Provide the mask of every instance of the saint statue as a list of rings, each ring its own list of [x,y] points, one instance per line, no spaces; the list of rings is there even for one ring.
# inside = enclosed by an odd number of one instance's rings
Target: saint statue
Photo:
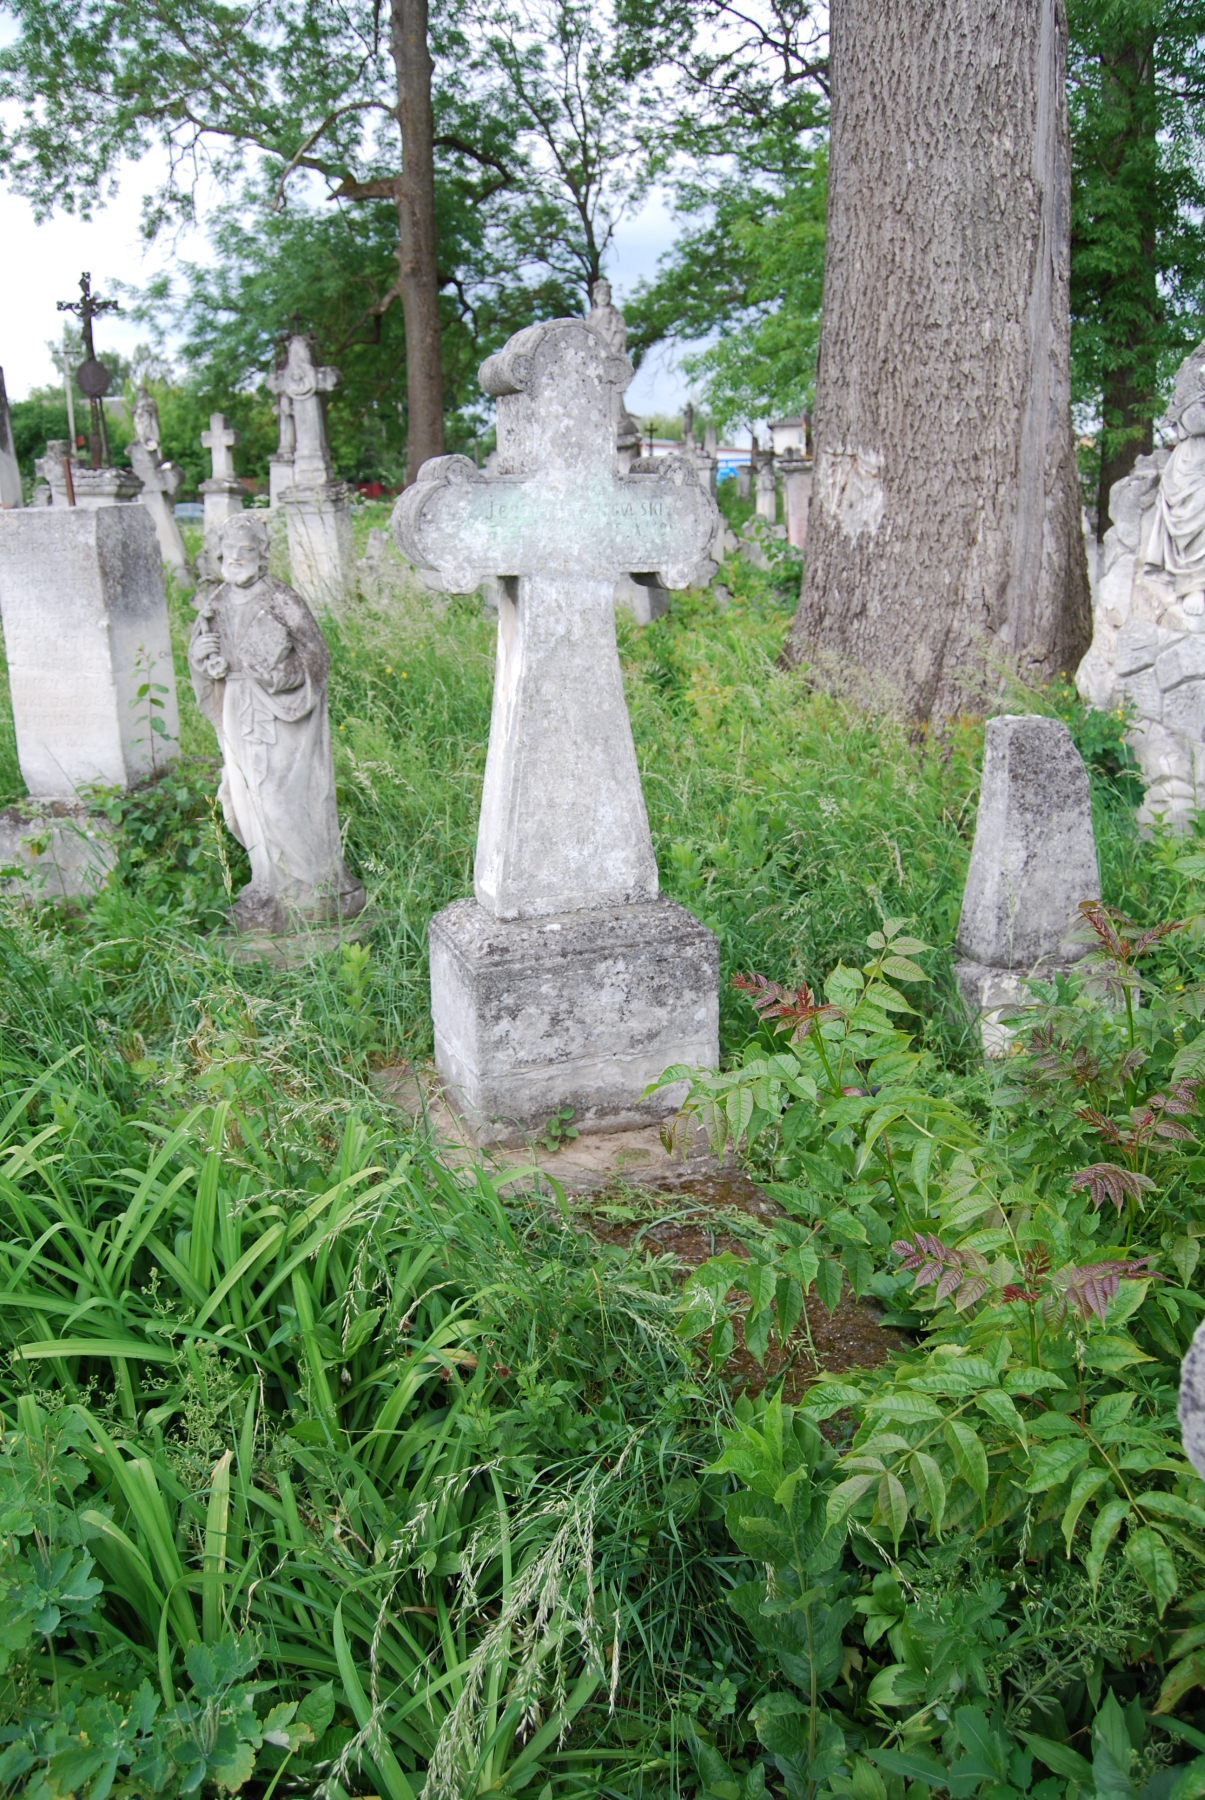
[[[612,302],[612,291],[610,282],[604,279],[596,280],[591,289],[592,307],[586,318],[586,323],[604,342],[612,353],[621,356],[626,354],[626,324],[623,314]]]
[[[226,520],[218,535],[221,583],[204,593],[189,647],[189,662],[198,703],[216,729],[224,763],[219,795],[227,825],[249,854],[252,879],[234,901],[230,918],[237,929],[271,933],[358,914],[365,905],[365,890],[346,869],[341,851],[327,701],[328,646],[307,605],[294,590],[268,574],[269,536],[264,521],[241,512]]]
[[[157,403],[144,385],[140,389],[133,413],[133,424],[137,443],[157,458],[160,448],[160,426]]]
[[[1170,574],[1186,615],[1205,614],[1205,343],[1181,365],[1172,401],[1161,424],[1176,428],[1177,443],[1161,474],[1145,562]]]

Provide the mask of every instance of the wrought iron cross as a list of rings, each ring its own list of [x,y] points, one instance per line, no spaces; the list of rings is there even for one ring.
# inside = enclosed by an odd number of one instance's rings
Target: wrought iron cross
[[[117,301],[100,299],[92,294],[90,272],[84,272],[80,279],[81,297],[79,301],[57,302],[57,311],[74,313],[81,320],[86,358],[75,374],[81,390],[89,399],[91,412],[90,425],[90,458],[92,468],[100,468],[102,459],[108,462],[108,448],[100,397],[108,390],[109,372],[95,356],[92,322],[95,317],[108,313],[120,313]]]

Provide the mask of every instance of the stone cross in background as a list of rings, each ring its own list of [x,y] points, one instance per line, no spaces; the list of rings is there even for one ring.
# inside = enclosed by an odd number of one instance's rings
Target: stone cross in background
[[[1000,1009],[1026,1000],[1023,978],[1033,973],[1044,977],[1084,956],[1087,946],[1071,935],[1080,924],[1079,903],[1100,898],[1100,889],[1087,773],[1065,723],[1047,717],[1003,715],[988,720],[976,828],[958,928],[957,947],[963,959],[955,964],[955,975],[967,1009],[981,1017],[984,1048],[991,1054],[1004,1048],[1011,1034],[1000,1020]]]
[[[224,413],[211,414],[209,430],[201,432],[200,443],[211,452],[212,476],[200,484],[199,490],[204,498],[204,533],[218,530],[226,519],[243,509],[246,491],[235,478],[232,451],[240,436],[230,427]]]
[[[139,500],[151,515],[164,562],[180,574],[188,568],[188,559],[173,505],[174,497],[184,480],[184,471],[179,465],[161,460],[158,408],[154,399],[144,387],[140,392],[134,410],[135,439],[128,448],[130,464],[143,485]]]
[[[13,439],[7,398],[2,368],[0,371],[0,508],[19,508],[22,504],[22,490],[19,469]]]
[[[294,444],[291,484],[280,489],[280,504],[286,515],[291,573],[294,586],[316,613],[340,611],[353,590],[355,576],[348,487],[335,479],[326,426],[325,397],[341,380],[338,369],[316,365],[309,338],[297,333],[290,338],[286,360],[272,384],[282,403],[287,399],[292,413]]]
[[[475,865],[475,899],[456,902],[430,922],[431,978],[437,1068],[482,1141],[540,1127],[559,1106],[572,1106],[580,1126],[618,1129],[660,1117],[680,1103],[673,1089],[644,1101],[642,1089],[672,1063],[714,1064],[717,1056],[718,965],[715,938],[683,909],[661,897],[617,655],[613,600],[617,576],[654,570],[673,588],[707,577],[718,512],[683,458],[667,458],[657,473],[619,474],[615,430],[632,365],[580,320],[556,320],[522,330],[481,368],[481,385],[497,399],[498,473],[487,477],[465,457],[434,458],[396,505],[393,526],[398,547],[434,587],[468,593],[487,576],[502,577],[493,708]]]

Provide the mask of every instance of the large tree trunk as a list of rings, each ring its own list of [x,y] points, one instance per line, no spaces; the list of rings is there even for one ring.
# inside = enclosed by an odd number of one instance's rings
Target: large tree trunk
[[[1158,204],[1158,111],[1155,93],[1154,37],[1148,19],[1140,36],[1101,60],[1102,101],[1119,126],[1100,158],[1100,172],[1109,184],[1149,194],[1148,223],[1133,246],[1137,253],[1129,266],[1105,269],[1098,278],[1095,309],[1106,345],[1101,395],[1102,449],[1098,491],[1097,533],[1101,539],[1110,525],[1109,496],[1112,485],[1129,475],[1139,454],[1149,453],[1153,446],[1153,419],[1159,407],[1153,347],[1158,342],[1161,311],[1156,264],[1155,211]],[[1116,222],[1106,217],[1099,225],[1105,240],[1116,233]]]
[[[428,0],[391,0],[391,49],[397,73],[398,102],[397,115],[402,141],[402,175],[395,188],[399,223],[399,290],[405,323],[408,413],[407,482],[413,482],[423,461],[444,452],[443,387],[434,195],[433,123],[431,89],[433,65],[427,41]]]
[[[1090,642],[1091,618],[1069,402],[1069,144],[1064,82],[1065,26],[1062,0],[831,0],[833,89],[826,265],[815,415],[816,464],[802,596],[787,649],[793,661],[821,649],[848,657],[888,683],[918,720],[973,704],[994,657],[1007,659],[1032,678],[1072,669]]]

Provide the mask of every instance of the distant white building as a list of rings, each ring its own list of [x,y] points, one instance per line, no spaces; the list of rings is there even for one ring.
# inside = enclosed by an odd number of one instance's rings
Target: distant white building
[[[806,454],[807,444],[807,413],[801,413],[797,418],[774,421],[770,424],[773,451],[777,457],[789,452],[802,456]]]

